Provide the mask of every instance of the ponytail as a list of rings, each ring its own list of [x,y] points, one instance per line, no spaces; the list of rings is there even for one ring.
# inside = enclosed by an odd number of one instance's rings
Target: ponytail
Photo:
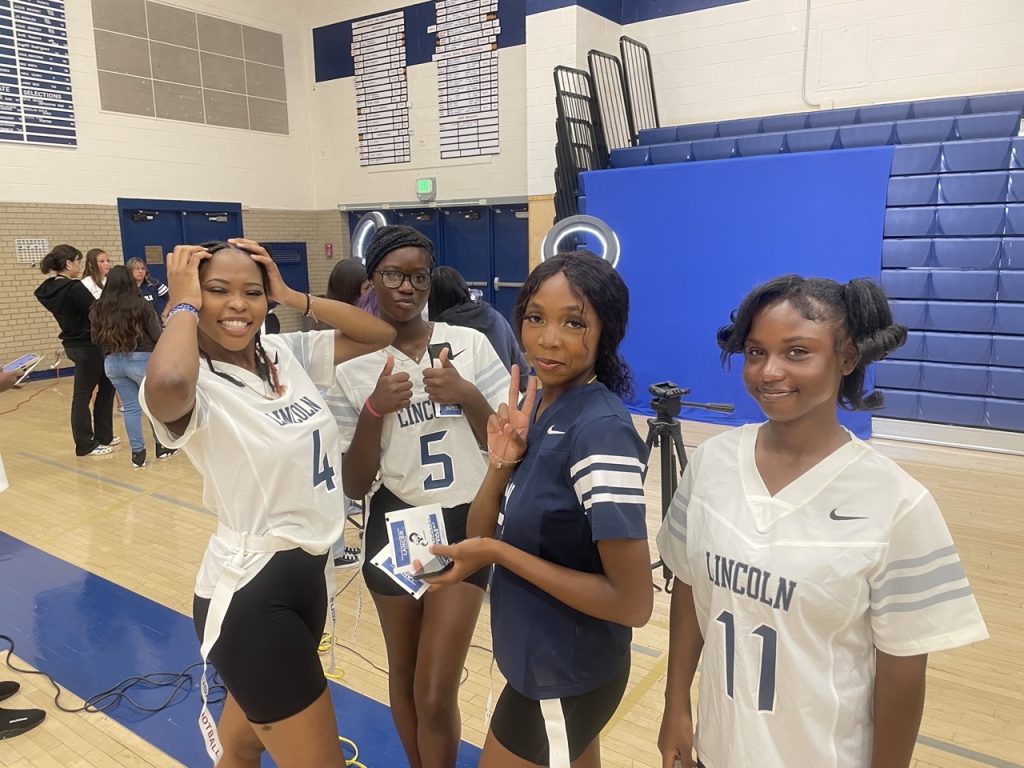
[[[68,263],[76,261],[82,258],[82,254],[79,250],[72,246],[67,244],[59,244],[52,249],[41,261],[39,265],[40,271],[44,274],[64,271]]]

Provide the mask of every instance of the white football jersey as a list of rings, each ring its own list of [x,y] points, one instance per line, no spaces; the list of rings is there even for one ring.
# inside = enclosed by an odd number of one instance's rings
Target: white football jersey
[[[394,373],[405,372],[410,375],[413,388],[411,404],[401,411],[384,416],[381,440],[381,465],[378,485],[383,484],[404,502],[413,506],[431,503],[451,507],[470,502],[478,490],[486,471],[486,461],[466,416],[440,416],[440,407],[427,398],[421,373],[432,364],[427,354],[418,364],[392,345],[385,349],[345,362],[337,367],[335,384],[326,394],[325,399],[337,421],[344,452],[351,443],[364,402],[373,391],[389,354],[395,358]],[[507,400],[510,377],[487,338],[476,330],[435,322],[429,344],[450,342],[452,363],[463,378],[474,384],[493,409]]]
[[[691,586],[704,645],[698,697],[696,749],[706,768],[758,767],[868,768],[871,761],[874,648],[895,656],[924,654],[986,639],[986,628],[941,513],[928,491],[894,463],[855,437],[774,496],[768,493],[755,464],[754,449],[759,425],[747,425],[713,437],[696,449],[658,537],[660,555],[678,578]]]
[[[174,437],[163,424],[153,422],[161,444],[183,450],[203,478],[203,503],[225,527],[240,533],[281,537],[315,556],[327,552],[343,532],[345,521],[342,498],[337,427],[316,386],[328,386],[334,374],[334,331],[267,335],[260,338],[267,355],[276,363],[285,394],[268,399],[269,385],[256,375],[237,366],[215,361],[213,366],[246,384],[242,388],[210,371],[205,359],[201,358],[195,408],[183,435]],[[196,594],[209,599],[225,565],[235,553],[220,539],[212,536],[197,579]],[[239,587],[251,580],[271,557],[273,553],[247,553],[243,566],[246,573]],[[149,417],[144,397],[145,381],[139,399]]]

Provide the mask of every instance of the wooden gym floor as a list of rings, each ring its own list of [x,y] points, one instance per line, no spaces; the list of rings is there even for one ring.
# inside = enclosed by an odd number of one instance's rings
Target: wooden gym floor
[[[71,383],[46,381],[0,395],[0,447],[12,487],[0,496],[0,530],[39,549],[188,616],[197,564],[216,521],[201,509],[201,482],[185,457],[180,455],[133,472],[122,424],[115,418],[124,443],[111,456],[77,459],[73,454],[68,420]],[[913,768],[1022,767],[1024,759],[1024,519],[1019,502],[1024,484],[1024,458],[882,441],[874,442],[932,490],[945,514],[989,628],[992,639],[974,646],[931,656],[929,692]],[[18,674],[0,667],[0,678],[21,681],[22,691],[4,705],[16,708],[35,706],[48,710],[47,720],[31,732],[0,743],[0,767],[29,768],[181,765],[128,729],[101,714],[62,714],[52,707],[52,690],[42,678]],[[632,676],[624,700],[603,736],[604,765],[614,768],[660,766],[656,744],[667,661],[668,597],[659,592],[650,624],[635,633]],[[491,686],[496,693],[503,683],[490,658],[489,610],[485,604],[467,664],[469,674],[462,687],[463,739],[480,746],[485,733],[484,710]],[[338,571],[340,593],[338,638],[378,666],[387,667],[377,618],[356,570]],[[347,650],[338,648],[343,685],[386,703],[386,676]],[[657,466],[648,478],[648,516],[652,544],[661,513]],[[683,436],[690,449],[719,428],[684,421]],[[349,525],[348,543],[357,544],[357,530]],[[73,635],[77,627],[67,624],[60,630]],[[73,706],[81,702],[70,695],[64,702]],[[638,429],[645,435],[647,425],[638,418]],[[351,628],[361,607],[354,639]],[[0,633],[6,632],[0,605]]]

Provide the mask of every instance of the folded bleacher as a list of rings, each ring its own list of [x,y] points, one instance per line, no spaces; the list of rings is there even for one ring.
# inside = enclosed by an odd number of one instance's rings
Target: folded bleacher
[[[875,367],[876,385],[886,393],[886,406],[878,415],[892,418],[1024,432],[1024,137],[1020,137],[1024,91],[841,109],[657,128],[639,132],[639,146],[611,150],[610,166],[617,168],[875,146],[895,145],[885,216],[881,279],[898,320],[911,328],[908,344]]]

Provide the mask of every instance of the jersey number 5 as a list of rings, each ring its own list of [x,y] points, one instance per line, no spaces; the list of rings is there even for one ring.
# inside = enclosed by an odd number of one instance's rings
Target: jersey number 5
[[[454,473],[452,459],[448,454],[439,451],[433,452],[431,443],[439,443],[447,435],[447,429],[421,436],[420,440],[421,456],[421,463],[425,468],[431,465],[439,465],[441,470],[440,477],[435,477],[435,470],[431,469],[430,473],[423,482],[423,487],[425,491],[447,488],[454,482]]]
[[[336,485],[334,480],[336,473],[329,460],[329,458],[322,450],[322,446],[320,430],[316,429],[313,433],[313,478],[314,488],[324,483],[328,492],[335,490]]]
[[[773,711],[774,707],[776,680],[777,631],[767,625],[763,624],[753,630],[751,634],[759,636],[761,640],[760,678],[758,688],[758,711]],[[726,686],[728,696],[733,699],[734,693],[735,662],[736,650],[735,624],[733,614],[724,610],[716,619],[725,626]]]

